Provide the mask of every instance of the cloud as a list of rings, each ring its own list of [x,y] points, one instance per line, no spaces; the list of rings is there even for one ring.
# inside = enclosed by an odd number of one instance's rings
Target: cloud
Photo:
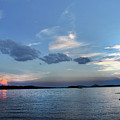
[[[94,62],[93,64],[101,66],[104,66],[100,68],[101,69],[97,71],[107,71],[120,70],[120,66],[119,68],[120,64],[120,61],[117,61],[106,59],[103,60],[98,62]]]
[[[73,4],[70,5],[62,12],[60,18],[59,17],[60,22],[59,20],[59,24],[58,26],[54,26],[49,28],[46,28],[42,30],[38,33],[37,32],[36,37],[41,38],[39,39],[43,39],[45,40],[46,38],[50,40],[54,40],[53,41],[49,43],[49,49],[50,51],[57,50],[65,50],[79,47],[84,45],[86,45],[81,42],[77,41],[75,26],[75,17],[73,13],[71,8],[72,8]]]
[[[38,34],[37,32],[36,36],[43,39],[50,38],[48,39],[52,39],[55,41],[49,44],[49,50],[62,50],[74,48],[81,46],[83,46],[83,43],[77,41],[76,38],[76,34],[72,31],[67,31],[67,35],[65,36],[61,35],[61,33],[62,31],[65,35],[66,33],[66,31],[62,30],[61,32],[61,29],[63,29],[58,26],[53,26],[55,27],[48,28],[41,30]]]
[[[45,38],[47,36],[56,35],[56,33],[59,28],[59,26],[53,26],[55,27],[47,28],[46,28],[42,30],[38,33],[37,32],[36,37],[40,38],[44,37]]]
[[[0,10],[0,19],[4,18],[3,17],[3,12],[4,11]]]
[[[98,65],[103,67],[99,67],[101,68],[97,71],[111,71],[120,70],[119,65],[120,67],[120,53],[110,53],[105,55],[108,55],[106,56],[101,58],[101,60],[96,62],[93,62],[93,64]],[[120,45],[113,45],[115,46],[106,47],[103,49],[110,50],[114,50],[112,49],[120,50]]]
[[[120,75],[120,73],[116,72],[111,75]]]
[[[119,68],[120,64],[120,53],[109,53],[111,54],[107,54],[107,56],[101,58],[100,61],[97,61],[93,62],[93,64],[101,66],[99,70],[97,71],[109,71],[120,70],[120,66]]]
[[[59,17],[60,22],[59,20],[59,25],[57,26],[49,27],[51,28],[46,28],[42,30],[38,33],[37,32],[36,37],[40,38],[41,39],[53,40],[52,42],[50,41],[49,45],[49,49],[50,51],[57,50],[66,50],[76,48],[82,46],[86,45],[85,44],[81,42],[77,41],[77,39],[75,27],[75,17],[73,13],[71,8],[72,8],[73,4],[70,5],[62,12],[60,18]]]
[[[69,68],[65,69],[68,71],[72,71],[74,69]]]
[[[37,73],[32,73],[18,74],[10,74],[0,73],[0,74],[2,77],[3,78],[8,80],[8,82],[17,81],[27,81],[36,80],[40,79],[49,74],[51,73],[49,72],[35,72]]]
[[[120,56],[120,53],[111,53],[109,54],[107,55],[109,56]]]
[[[74,48],[81,46],[83,46],[83,43],[81,43],[77,41],[76,40],[76,35],[74,33],[70,33],[66,36],[59,36],[55,37],[58,39],[56,41],[50,44],[49,49],[52,50],[62,50]]]
[[[103,55],[106,53],[89,53],[87,54],[81,54],[78,56],[83,57],[91,57]]]
[[[120,45],[116,45],[112,47],[105,47],[105,49],[115,49],[120,50]]]
[[[43,56],[45,57],[41,58],[40,59],[48,64],[53,64],[61,62],[69,61],[73,60],[71,58],[66,55],[62,53],[53,53],[51,54],[47,55],[49,56]]]
[[[66,54],[68,56],[81,57],[94,57],[104,55],[107,53],[95,53],[81,54],[81,51],[83,50],[78,50],[80,51],[67,51],[63,53]]]
[[[111,67],[107,67],[99,70],[97,71],[111,71],[116,70]]]
[[[105,54],[108,56],[101,57],[101,61],[120,61],[120,53],[111,53],[109,54]]]
[[[8,54],[9,55],[13,58],[15,59],[13,60],[20,61],[25,61],[32,60],[38,58],[39,58],[39,56],[40,52],[32,48],[31,48],[28,46],[23,45],[19,44],[12,40],[1,40],[0,38],[0,50],[2,54]]]
[[[85,64],[89,62],[91,62],[89,58],[85,57],[80,57],[73,60],[76,62],[78,62],[78,64]]]
[[[32,47],[30,46],[38,45],[41,43],[39,42],[37,43],[30,43],[26,46]]]

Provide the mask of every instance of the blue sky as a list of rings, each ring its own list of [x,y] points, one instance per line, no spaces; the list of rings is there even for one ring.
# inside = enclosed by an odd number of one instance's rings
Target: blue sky
[[[0,0],[0,65],[0,73],[1,77],[8,80],[9,84],[31,84],[49,86],[47,85],[53,86],[55,85],[59,86],[64,85],[83,84],[88,84],[99,81],[111,80],[115,78],[119,78],[120,74],[120,67],[119,69],[120,61],[120,14],[119,0],[59,0],[61,1],[53,0]]]

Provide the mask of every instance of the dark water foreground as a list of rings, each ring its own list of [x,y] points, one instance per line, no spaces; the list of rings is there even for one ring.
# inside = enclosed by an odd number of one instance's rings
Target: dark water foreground
[[[63,89],[32,89],[12,90],[0,90],[0,120],[119,120],[120,118],[120,104],[119,97],[120,99],[120,94],[114,94],[120,92],[120,88],[118,87],[113,87],[111,88],[90,88],[76,89],[78,88],[70,89],[65,88]]]

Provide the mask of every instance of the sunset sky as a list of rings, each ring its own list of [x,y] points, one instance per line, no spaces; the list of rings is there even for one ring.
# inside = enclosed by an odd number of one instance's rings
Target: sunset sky
[[[9,84],[24,85],[30,85],[53,86],[59,86],[81,84],[89,84],[96,83],[99,81],[112,80],[120,77],[120,0],[0,0],[0,78],[7,79]]]

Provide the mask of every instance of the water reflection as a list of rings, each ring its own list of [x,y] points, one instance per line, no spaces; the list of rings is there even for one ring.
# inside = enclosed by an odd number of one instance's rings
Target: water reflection
[[[0,90],[0,98],[6,99],[7,97],[7,90]]]
[[[120,92],[120,88],[118,87],[114,87],[116,88],[96,88],[76,89],[38,89],[18,90],[0,90],[0,120],[14,120],[12,119],[19,120],[48,120],[111,120],[109,119],[115,120],[119,120],[120,114],[120,100],[119,102],[120,95],[114,93],[118,93]]]

